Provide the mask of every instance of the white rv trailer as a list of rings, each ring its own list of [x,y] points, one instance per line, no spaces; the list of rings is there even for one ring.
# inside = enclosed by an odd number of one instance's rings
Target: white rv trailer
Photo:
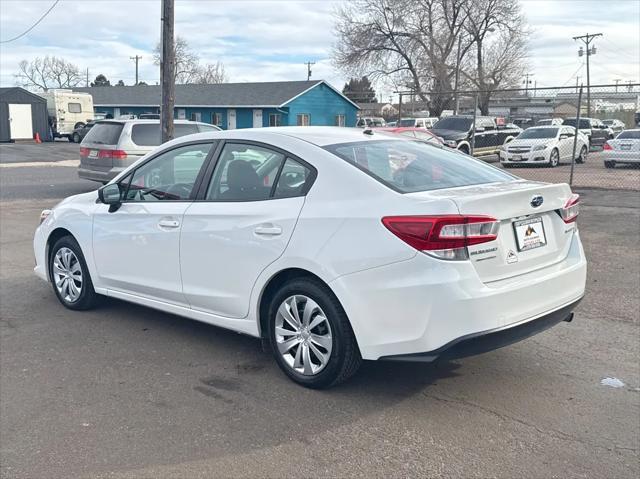
[[[74,129],[84,125],[86,122],[94,119],[94,113],[92,97],[91,94],[75,92],[65,89],[55,89],[39,94],[47,100],[47,106],[50,124],[53,130],[54,137],[63,137],[70,138]]]

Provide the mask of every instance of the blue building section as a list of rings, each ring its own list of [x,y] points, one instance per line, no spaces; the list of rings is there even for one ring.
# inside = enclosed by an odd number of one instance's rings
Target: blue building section
[[[355,126],[359,107],[322,79],[317,81],[220,84],[216,85],[177,85],[174,118],[191,120],[214,124],[224,129],[285,126]],[[74,89],[92,94],[95,111],[117,118],[123,115],[139,115],[145,113],[160,113],[160,91],[158,86],[134,86],[130,87],[95,87]]]

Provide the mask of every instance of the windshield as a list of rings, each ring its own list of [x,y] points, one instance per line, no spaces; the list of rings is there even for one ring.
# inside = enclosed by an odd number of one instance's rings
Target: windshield
[[[589,120],[584,119],[580,119],[580,122],[579,129],[590,129],[591,127]],[[576,126],[577,119],[575,118],[568,118],[563,121],[563,125]]]
[[[409,119],[401,119],[397,124],[397,126],[404,127],[411,127],[415,125],[415,119],[411,119],[413,118]]]
[[[433,129],[444,129],[460,131],[465,132],[469,131],[473,122],[471,118],[451,117],[441,119],[434,124]]]
[[[536,139],[555,138],[558,132],[558,128],[529,128],[518,135],[517,139]]]
[[[640,139],[640,130],[627,130],[622,132],[615,138],[618,139],[633,139],[637,140]]]
[[[455,152],[435,148],[421,141],[404,141],[383,140],[347,143],[326,146],[325,149],[364,171],[385,185],[399,192],[406,193],[464,186],[497,182],[513,181],[515,177],[472,157]]]

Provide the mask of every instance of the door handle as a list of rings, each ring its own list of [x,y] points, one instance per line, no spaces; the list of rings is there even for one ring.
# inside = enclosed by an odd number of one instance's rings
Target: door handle
[[[271,224],[261,225],[256,227],[254,231],[256,235],[267,236],[277,236],[282,234],[282,229],[280,226]]]
[[[168,219],[162,219],[158,222],[158,226],[162,228],[169,228],[171,229],[179,227],[180,223],[178,220]]]

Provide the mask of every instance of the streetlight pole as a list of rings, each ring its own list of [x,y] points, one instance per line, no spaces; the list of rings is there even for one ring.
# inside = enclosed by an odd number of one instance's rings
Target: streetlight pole
[[[174,0],[162,0],[162,35],[161,44],[162,48],[161,55],[161,71],[160,75],[161,79],[161,138],[163,143],[172,139],[174,135],[174,123],[175,87],[175,55],[174,32]]]

